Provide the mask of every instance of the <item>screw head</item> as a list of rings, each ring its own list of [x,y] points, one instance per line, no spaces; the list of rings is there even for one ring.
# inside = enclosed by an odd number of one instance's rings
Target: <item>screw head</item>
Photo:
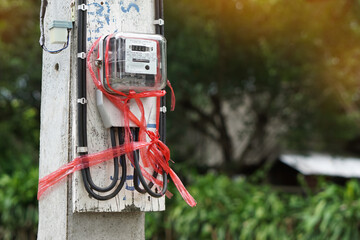
[[[95,59],[95,66],[99,68],[102,66],[102,60],[97,59],[96,61]]]

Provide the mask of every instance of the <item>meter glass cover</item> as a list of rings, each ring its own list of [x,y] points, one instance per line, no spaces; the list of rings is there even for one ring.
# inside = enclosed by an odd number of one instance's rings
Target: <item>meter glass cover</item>
[[[166,84],[166,41],[164,37],[160,35],[149,34],[121,33],[116,33],[118,34],[103,37],[99,44],[99,59],[102,60],[101,75],[103,86],[108,92],[113,93],[116,91],[126,92],[132,90],[137,92],[159,90],[164,88]],[[105,60],[107,44],[109,44],[108,60],[109,75],[107,79],[106,75],[105,66],[106,62]]]

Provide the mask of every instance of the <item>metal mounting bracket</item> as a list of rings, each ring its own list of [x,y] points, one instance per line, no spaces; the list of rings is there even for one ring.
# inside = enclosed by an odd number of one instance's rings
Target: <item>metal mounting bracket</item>
[[[86,59],[86,53],[84,52],[80,52],[82,53],[78,53],[77,57],[82,59]]]
[[[85,4],[80,4],[82,5],[78,5],[78,10],[87,11],[88,10],[88,6]]]
[[[164,20],[160,18],[161,19],[154,20],[153,24],[154,22],[154,25],[159,25],[160,26],[164,25],[165,21]]]
[[[79,98],[81,99],[77,99],[77,103],[83,104],[83,105],[88,103],[87,99],[85,98]]]

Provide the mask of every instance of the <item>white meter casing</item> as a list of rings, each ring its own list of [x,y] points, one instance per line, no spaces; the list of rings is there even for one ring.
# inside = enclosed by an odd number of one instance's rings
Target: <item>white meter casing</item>
[[[148,34],[126,33],[118,33],[102,37],[99,43],[99,50],[98,55],[101,62],[100,71],[101,80],[105,89],[110,93],[116,94],[116,91],[125,92],[132,90],[138,92],[160,90],[164,88],[166,84],[166,41],[164,37],[160,35]],[[108,76],[107,73],[106,66],[108,69]]]
[[[115,33],[115,34],[103,36],[99,43],[97,51],[97,61],[98,73],[104,88],[107,92],[117,95],[117,91],[126,93],[132,90],[138,92],[161,90],[166,86],[166,41],[164,37],[160,35],[148,34],[126,33]],[[99,89],[96,93],[97,106],[105,127],[107,128],[124,126],[124,116],[104,95]],[[155,129],[158,123],[157,119],[160,111],[156,97],[141,98],[144,108],[146,121],[151,128]],[[131,100],[129,104],[130,111],[140,120],[141,114],[135,101]],[[134,123],[130,122],[130,127],[137,127]]]

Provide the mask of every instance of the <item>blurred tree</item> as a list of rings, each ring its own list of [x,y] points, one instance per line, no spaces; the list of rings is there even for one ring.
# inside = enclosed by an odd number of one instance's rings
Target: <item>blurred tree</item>
[[[7,140],[0,143],[0,171],[11,172],[14,165],[21,166],[21,162],[14,160],[19,156],[23,156],[32,159],[33,163],[37,163],[39,128],[40,91],[41,71],[41,49],[37,47],[37,40],[39,35],[38,26],[38,1],[33,0],[31,1],[2,1],[0,4],[0,53],[0,103],[1,115],[0,119],[1,137]]]
[[[36,196],[38,172],[39,122],[40,94],[41,68],[41,49],[37,43],[39,35],[38,24],[39,0],[19,0],[15,1],[1,0],[0,6],[0,133],[0,239],[36,239],[37,223],[37,203]]]
[[[284,146],[288,149],[303,150],[342,151],[345,142],[359,134],[359,97],[357,60],[360,50],[358,43],[360,39],[360,4],[356,1],[306,1],[302,0],[290,1],[281,0],[267,1],[263,0],[243,1],[195,1],[185,0],[181,1],[169,1],[167,5],[167,37],[169,41],[169,76],[173,82],[178,94],[178,102],[181,110],[174,114],[169,134],[178,137],[172,141],[179,141],[179,133],[188,126],[192,126],[193,131],[200,133],[207,139],[211,139],[210,154],[201,154],[202,158],[213,154],[219,149],[222,153],[222,162],[218,167],[230,173],[238,173],[243,171],[247,164],[262,162],[277,155],[279,146]],[[195,149],[199,147],[206,152],[203,141],[200,137],[198,146],[181,147],[177,149],[179,160],[195,153]]]

